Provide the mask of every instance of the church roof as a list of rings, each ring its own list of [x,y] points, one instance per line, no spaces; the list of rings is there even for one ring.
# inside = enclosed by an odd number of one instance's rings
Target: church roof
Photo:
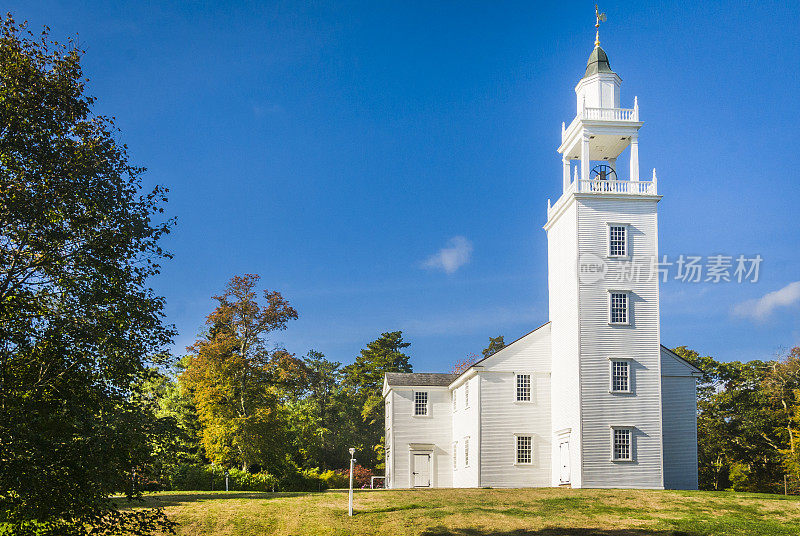
[[[604,50],[598,45],[593,50],[588,60],[585,74],[583,78],[585,78],[598,73],[613,73],[612,69],[611,69],[608,57]]]
[[[449,386],[458,376],[458,374],[432,373],[396,373],[388,372],[386,375],[387,384],[391,386]]]

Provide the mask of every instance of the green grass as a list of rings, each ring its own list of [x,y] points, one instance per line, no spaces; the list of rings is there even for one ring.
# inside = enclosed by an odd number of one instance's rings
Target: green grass
[[[319,493],[195,492],[166,492],[147,495],[144,506],[161,506],[178,525],[178,535],[208,535],[233,536],[259,534],[294,535],[371,535],[376,534],[438,536],[643,536],[757,535],[775,536],[800,534],[800,498],[748,493],[619,490],[579,490],[546,488],[513,490],[487,489],[450,489],[355,492],[355,517],[347,517],[347,491],[331,491]]]

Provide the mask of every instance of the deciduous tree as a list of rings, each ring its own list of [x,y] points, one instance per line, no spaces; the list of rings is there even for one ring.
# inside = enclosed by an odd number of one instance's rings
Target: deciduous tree
[[[267,336],[272,332],[285,329],[290,320],[297,318],[297,311],[277,292],[263,291],[263,303],[259,303],[256,287],[259,275],[233,276],[222,295],[213,297],[219,303],[207,318],[208,331],[190,347],[186,370],[180,379],[192,393],[202,427],[202,439],[207,455],[213,462],[228,466],[240,465],[244,471],[256,464],[274,469],[280,466],[287,451],[286,418],[283,405],[287,389],[297,388],[297,377],[302,371],[302,363],[284,350],[269,348]]]
[[[118,512],[109,499],[110,493],[124,491],[135,495],[134,471],[150,461],[148,414],[134,401],[133,389],[171,340],[172,331],[163,324],[163,300],[148,287],[148,278],[159,271],[159,263],[167,256],[158,243],[172,225],[161,217],[166,190],[159,187],[144,193],[141,184],[142,168],[132,165],[111,119],[93,113],[94,98],[86,95],[81,60],[83,53],[72,40],[63,45],[51,41],[46,30],[37,37],[9,16],[0,23],[0,522],[10,523],[12,533],[84,534],[91,530],[112,532],[124,525],[127,533],[145,532],[164,521],[158,516]]]

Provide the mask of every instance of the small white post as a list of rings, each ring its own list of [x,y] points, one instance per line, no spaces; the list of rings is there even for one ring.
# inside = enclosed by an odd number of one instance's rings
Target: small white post
[[[353,517],[353,477],[355,460],[354,456],[355,448],[350,448],[349,452],[351,456],[350,463],[349,493],[349,506],[348,515]]]
[[[633,117],[634,115],[633,120],[638,122],[639,120],[639,115],[638,98],[639,97],[635,96],[634,100]]]
[[[562,122],[561,129],[561,136],[562,142],[563,142],[565,135],[565,122]]]
[[[229,473],[227,469],[225,472],[225,490],[226,492],[229,491]]]
[[[657,181],[656,170],[657,169],[653,168],[652,178],[653,188],[653,194],[656,195],[657,193]]]

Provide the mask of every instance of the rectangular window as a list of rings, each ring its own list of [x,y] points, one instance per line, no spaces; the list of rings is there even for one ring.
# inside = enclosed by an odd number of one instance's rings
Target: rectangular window
[[[457,390],[454,389],[451,394],[452,398],[452,409],[454,413],[457,409]]]
[[[458,444],[457,442],[453,442],[452,447],[452,459],[453,469],[457,469],[457,448]]]
[[[630,392],[630,363],[626,360],[611,360],[611,388],[612,392]]]
[[[626,324],[629,322],[628,307],[628,292],[610,292],[610,322],[614,324]]]
[[[428,392],[415,392],[414,407],[414,416],[428,416]]]
[[[623,225],[609,225],[609,256],[614,257],[622,257],[627,256],[626,238],[627,232],[627,227]]]
[[[613,428],[613,460],[628,461],[632,459],[632,442],[631,444],[632,434],[630,428]]]
[[[469,466],[469,437],[465,437],[464,440],[464,465],[465,467]]]
[[[465,383],[464,388],[464,402],[465,408],[469,408],[469,383]]]
[[[530,374],[518,374],[516,377],[516,401],[523,402],[531,402],[531,378]]]
[[[516,464],[532,464],[532,436],[528,435],[518,435],[516,438]]]

